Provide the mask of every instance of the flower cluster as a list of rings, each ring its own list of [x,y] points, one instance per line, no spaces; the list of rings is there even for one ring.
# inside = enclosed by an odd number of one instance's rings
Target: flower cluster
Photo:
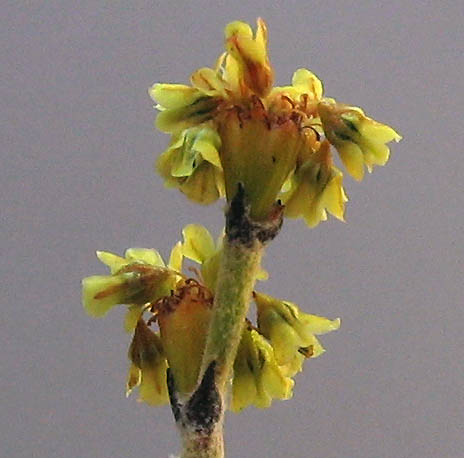
[[[201,362],[209,327],[222,248],[222,236],[215,242],[206,228],[196,224],[190,224],[183,229],[183,241],[175,244],[167,266],[156,249],[127,249],[124,258],[107,252],[96,252],[99,259],[110,268],[111,275],[86,277],[83,281],[83,305],[88,314],[94,317],[104,316],[114,305],[125,304],[128,308],[125,321],[125,330],[134,333],[128,354],[130,363],[127,385],[127,395],[139,386],[139,399],[151,405],[168,403],[166,372],[169,366],[178,394],[188,396],[197,387]],[[324,351],[315,336],[339,328],[339,320],[331,320],[304,313],[294,304],[276,299],[256,291],[253,295],[257,313],[257,324],[246,321],[234,366],[230,409],[237,412],[248,406],[269,407],[273,399],[287,399],[292,396],[293,376],[302,369],[304,359],[318,356]],[[198,263],[197,278],[188,278],[182,271],[183,257]],[[267,280],[267,272],[261,269],[257,278]],[[150,328],[157,323],[157,332]]]
[[[225,30],[225,53],[221,55],[213,68],[200,68],[191,75],[191,86],[179,84],[155,84],[149,89],[150,96],[156,101],[159,112],[155,126],[172,136],[171,144],[158,160],[157,167],[167,186],[178,188],[194,201],[208,205],[224,195],[229,202],[234,196],[240,182],[244,187],[252,218],[262,220],[267,218],[277,200],[285,202],[287,217],[302,217],[311,228],[327,218],[327,212],[343,221],[346,196],[342,183],[343,173],[333,165],[332,146],[336,149],[349,174],[359,181],[363,178],[365,167],[370,173],[374,165],[385,165],[389,156],[388,142],[402,139],[393,129],[366,116],[361,109],[343,104],[324,96],[322,82],[308,69],[299,69],[294,73],[291,86],[273,87],[273,72],[267,53],[267,30],[264,22],[259,18],[255,34],[248,24],[239,21],[229,24]]]

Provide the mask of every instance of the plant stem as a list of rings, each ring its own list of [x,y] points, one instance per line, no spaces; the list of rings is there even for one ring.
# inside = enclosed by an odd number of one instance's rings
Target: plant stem
[[[218,278],[212,319],[204,353],[199,387],[184,406],[177,403],[179,410],[177,422],[181,433],[183,449],[181,458],[224,458],[223,430],[224,412],[226,405],[227,392],[237,350],[240,340],[263,250],[263,244],[256,239],[246,246],[225,236]],[[171,402],[175,411],[176,399],[172,397]]]
[[[221,425],[217,425],[218,427],[215,431],[206,436],[193,432],[182,432],[182,438],[183,448],[181,458],[220,458],[224,457],[224,450],[222,426],[222,421]]]
[[[251,220],[243,187],[239,186],[237,194],[230,204],[226,216],[226,228],[217,280],[211,321],[202,360],[198,387],[188,400],[181,399],[177,392],[172,374],[168,373],[168,384],[172,409],[182,437],[183,447],[181,458],[224,458],[223,425],[227,394],[233,372],[233,366],[243,330],[265,243],[273,239],[279,231],[282,223],[282,207],[276,204],[267,221],[259,222]]]
[[[212,361],[216,361],[216,382],[218,390],[222,393],[226,383],[230,377],[234,360],[241,337],[243,328],[263,251],[263,244],[255,239],[249,247],[237,242],[231,242],[225,237],[221,265],[219,272],[212,320],[203,358],[203,372]]]

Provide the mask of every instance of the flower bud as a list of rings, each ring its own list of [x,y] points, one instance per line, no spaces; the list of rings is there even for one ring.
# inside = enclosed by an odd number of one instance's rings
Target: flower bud
[[[223,173],[218,151],[221,141],[216,131],[208,127],[191,127],[174,139],[169,148],[159,158],[157,164],[158,171],[165,180],[166,186],[178,188],[192,200],[204,204],[212,203],[224,194]]]
[[[323,142],[318,152],[314,153],[297,171],[292,178],[290,190],[282,195],[282,199],[285,205],[285,215],[289,217],[303,217],[309,227],[315,227],[322,221],[327,220],[327,211],[340,220],[344,222],[344,209],[347,198],[342,185],[343,175],[338,169],[334,167],[330,152],[330,146],[328,142]]]
[[[323,334],[339,328],[340,324],[340,319],[332,320],[317,316],[304,313],[293,303],[279,300],[270,296],[260,293],[255,292],[254,297],[258,312],[258,329],[271,343],[278,364],[284,366],[290,364],[295,368],[295,363],[294,358],[301,350],[311,357],[318,357],[324,350],[314,335]]]
[[[370,173],[374,165],[384,165],[388,160],[390,150],[386,144],[394,139],[397,143],[402,137],[390,127],[380,123],[366,116],[360,108],[348,106],[337,102],[331,99],[326,99],[319,103],[318,109],[325,135],[330,143],[335,146],[345,166],[352,177],[359,181],[363,179],[364,173],[364,164]]]
[[[264,97],[270,92],[273,81],[273,71],[270,65],[267,53],[267,31],[265,23],[262,19],[258,19],[256,35],[254,37],[251,27],[246,23],[239,21],[232,22],[226,26],[225,30],[226,50],[237,62],[239,69],[239,79],[243,80],[244,85],[259,97]]]
[[[292,395],[293,381],[284,375],[277,363],[274,356],[274,352],[268,341],[258,332],[250,327],[246,327],[243,332],[237,355],[234,364],[234,372],[232,390],[231,410],[237,412],[250,405],[263,408],[269,407],[272,403],[272,399],[289,399]]]

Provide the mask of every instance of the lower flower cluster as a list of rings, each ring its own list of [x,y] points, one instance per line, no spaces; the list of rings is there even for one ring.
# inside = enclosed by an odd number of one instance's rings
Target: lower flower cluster
[[[86,277],[83,281],[83,305],[88,314],[94,317],[104,316],[114,305],[123,304],[127,306],[125,329],[133,335],[128,354],[130,362],[126,394],[130,394],[135,388],[139,387],[139,400],[152,405],[161,405],[169,402],[167,383],[167,369],[170,369],[179,396],[188,396],[196,389],[213,307],[216,282],[222,247],[222,236],[216,243],[204,227],[192,224],[183,229],[183,242],[178,242],[173,249],[167,266],[156,249],[127,249],[124,258],[107,252],[97,252],[98,258],[110,268],[111,275]],[[251,405],[262,408],[269,407],[274,399],[290,399],[294,384],[292,377],[302,369],[305,360],[319,356],[324,350],[316,336],[338,329],[340,321],[303,313],[297,305],[254,291],[253,297],[257,312],[256,326],[246,320],[234,365],[231,394],[230,409],[237,412]],[[182,272],[183,257],[199,263],[199,268],[195,270],[197,278],[190,278]],[[267,274],[262,268],[257,277],[262,280],[267,279]]]

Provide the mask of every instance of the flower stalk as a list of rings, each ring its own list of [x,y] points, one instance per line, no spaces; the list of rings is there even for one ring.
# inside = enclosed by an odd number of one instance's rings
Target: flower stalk
[[[203,362],[203,369],[207,368],[213,360],[216,364],[218,387],[222,390],[229,379],[251,299],[254,286],[264,247],[262,243],[256,238],[249,247],[225,238],[217,286],[217,292],[213,309],[213,314],[205,350]]]

